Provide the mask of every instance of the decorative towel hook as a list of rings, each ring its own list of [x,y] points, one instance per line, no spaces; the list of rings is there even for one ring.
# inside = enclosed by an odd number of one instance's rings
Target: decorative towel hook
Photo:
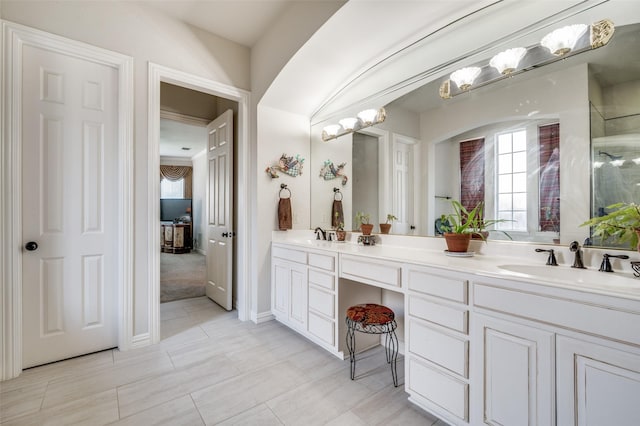
[[[335,187],[333,188],[334,196],[334,200],[342,201],[343,195],[340,190],[339,188]],[[338,199],[338,195],[340,196]]]
[[[289,199],[291,196],[291,192],[289,188],[288,188],[286,184],[281,184],[280,187],[281,188],[279,192],[279,197],[282,198],[282,193],[285,189],[289,194]]]

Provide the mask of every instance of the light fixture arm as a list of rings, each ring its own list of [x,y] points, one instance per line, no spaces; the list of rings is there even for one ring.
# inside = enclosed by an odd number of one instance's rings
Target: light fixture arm
[[[359,131],[372,126],[383,122],[386,118],[386,110],[382,107],[377,110],[374,118],[370,121],[364,121],[361,119],[354,124],[352,128],[345,128],[344,126],[336,125],[330,125],[325,127],[322,132],[322,140],[326,142],[340,137],[347,134]]]
[[[615,29],[613,22],[607,19],[595,22],[589,26],[589,37],[580,38],[578,44],[571,49],[563,49],[561,54],[554,54],[539,44],[528,47],[522,57],[529,57],[528,62],[516,69],[510,69],[505,73],[499,73],[489,65],[485,65],[481,66],[482,71],[473,84],[460,88],[455,84],[451,84],[451,77],[442,82],[439,91],[441,99],[448,99],[468,91],[503,79],[507,77],[546,65],[589,50],[598,48],[607,44],[613,36]]]

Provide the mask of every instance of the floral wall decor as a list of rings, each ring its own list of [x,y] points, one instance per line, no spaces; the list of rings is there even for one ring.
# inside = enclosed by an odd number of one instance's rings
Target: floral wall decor
[[[323,166],[320,171],[320,177],[324,178],[324,180],[330,180],[338,178],[342,178],[342,186],[346,185],[348,181],[348,177],[344,173],[344,169],[346,162],[341,163],[336,167],[332,161],[326,160]]]
[[[269,174],[271,178],[279,178],[278,172],[285,173],[293,177],[295,177],[302,174],[304,159],[298,155],[294,156],[288,156],[283,153],[276,164],[271,166],[267,167],[265,171]]]

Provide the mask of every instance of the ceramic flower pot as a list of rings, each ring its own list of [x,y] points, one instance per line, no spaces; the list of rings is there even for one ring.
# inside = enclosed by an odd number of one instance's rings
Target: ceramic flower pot
[[[361,224],[361,231],[363,235],[371,235],[374,225],[372,224]]]
[[[471,233],[444,233],[444,237],[446,241],[448,250],[450,252],[467,252],[471,239]]]
[[[347,232],[343,230],[336,230],[337,241],[344,241],[346,240],[346,236]]]
[[[380,225],[379,223],[380,231],[383,234],[389,234],[390,230],[392,225],[390,224],[385,223],[381,223]]]

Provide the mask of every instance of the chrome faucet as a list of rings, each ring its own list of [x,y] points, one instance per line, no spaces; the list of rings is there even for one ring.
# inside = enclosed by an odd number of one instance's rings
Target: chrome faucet
[[[326,234],[324,230],[320,227],[317,227],[314,232],[315,232],[316,236],[316,240],[326,240]]]
[[[548,252],[549,254],[546,264],[547,265],[554,266],[558,266],[556,258],[553,249],[544,249],[536,248],[535,251],[538,252]]]
[[[586,269],[583,263],[582,252],[579,244],[578,241],[574,241],[570,243],[569,247],[570,251],[575,253],[574,262],[571,268],[575,268]]]
[[[606,272],[614,272],[611,265],[609,258],[629,259],[629,255],[612,255],[605,253],[603,256],[603,258],[599,271]]]

